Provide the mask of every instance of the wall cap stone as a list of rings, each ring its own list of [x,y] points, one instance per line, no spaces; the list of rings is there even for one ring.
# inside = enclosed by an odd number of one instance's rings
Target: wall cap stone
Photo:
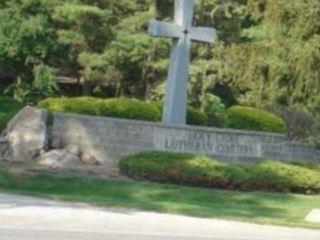
[[[291,142],[289,141],[288,141],[285,134],[274,133],[257,131],[247,130],[242,130],[226,128],[220,128],[200,126],[190,125],[168,124],[163,124],[160,122],[154,122],[138,120],[124,119],[118,118],[104,117],[85,115],[68,113],[54,112],[55,117],[56,116],[65,116],[81,118],[87,118],[105,120],[115,121],[124,123],[137,124],[141,125],[142,124],[147,126],[158,127],[162,127],[175,129],[188,130],[193,129],[191,130],[206,131],[221,133],[234,134],[245,135],[262,136],[277,137],[282,138],[286,141]]]

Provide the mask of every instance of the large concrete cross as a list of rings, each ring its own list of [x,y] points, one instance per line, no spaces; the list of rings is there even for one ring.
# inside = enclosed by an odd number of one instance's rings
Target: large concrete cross
[[[175,0],[175,10],[174,23],[168,23],[152,20],[149,24],[149,34],[158,37],[166,37],[173,38],[173,44],[171,54],[171,60],[168,76],[163,118],[163,123],[186,124],[187,93],[187,86],[189,74],[190,50],[191,40],[213,43],[216,38],[216,32],[214,28],[198,27],[193,27],[192,25],[194,5],[194,0]]]

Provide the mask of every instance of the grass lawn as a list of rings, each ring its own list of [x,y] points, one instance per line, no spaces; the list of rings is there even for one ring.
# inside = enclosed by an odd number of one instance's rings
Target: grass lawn
[[[174,185],[134,182],[136,181],[121,181],[70,179],[64,179],[47,176],[15,176],[6,172],[0,172],[0,191],[5,192],[10,192],[61,200],[87,203],[107,207],[121,207],[160,212],[182,214],[193,216],[238,220],[266,224],[293,226],[297,227],[320,228],[320,224],[313,224],[305,222],[304,220],[309,211],[315,208],[320,209],[320,196],[311,196],[287,194],[251,193],[224,191],[200,188],[185,187]]]

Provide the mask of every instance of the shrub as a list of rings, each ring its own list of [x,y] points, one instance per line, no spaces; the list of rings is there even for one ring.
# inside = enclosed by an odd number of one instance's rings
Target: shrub
[[[7,124],[10,120],[11,119],[11,115],[0,112],[0,133],[5,129]]]
[[[74,98],[66,99],[64,105],[64,111],[71,113],[98,116],[102,115],[103,101],[103,100],[97,98],[87,97],[77,97],[79,98]]]
[[[66,99],[62,98],[48,98],[43,100],[38,103],[38,107],[47,109],[47,110],[55,112],[64,112],[65,105],[66,101]]]
[[[309,169],[313,170],[320,171],[320,164],[312,162],[292,162],[292,164],[298,166]]]
[[[202,126],[206,126],[208,121],[207,116],[205,113],[201,112],[201,111],[189,106],[187,109],[187,124],[192,125]]]
[[[155,107],[147,103],[138,100],[122,98],[114,99],[107,99],[107,100],[89,97],[80,97],[78,98],[49,98],[39,102],[38,106],[52,111],[91,115],[96,116],[103,116],[119,118],[124,118],[141,120],[158,121],[161,119],[159,110]]]
[[[4,113],[15,112],[18,110],[16,109],[20,110],[23,106],[23,104],[16,100],[12,98],[0,96],[0,111]]]
[[[80,114],[94,115],[97,116],[101,115],[101,108],[102,104],[100,103],[103,101],[95,98],[87,97],[79,97],[77,98],[48,98],[39,102],[38,105],[39,107],[48,109],[49,110],[55,112],[66,112]]]
[[[289,140],[296,141],[301,141],[315,144],[320,150],[320,119],[316,119],[318,118],[309,112],[294,109],[284,106],[276,106],[271,109],[279,114],[284,120],[286,124],[286,134]]]
[[[56,77],[55,70],[52,68],[48,66],[41,64],[34,67],[34,75],[33,88],[31,94],[31,98],[33,98],[38,95],[38,97],[37,101],[40,98],[56,96],[59,91],[60,91]]]
[[[5,128],[7,124],[16,113],[23,107],[23,104],[11,98],[5,97],[1,97],[0,95],[0,132]]]
[[[248,107],[237,106],[227,109],[227,119],[226,126],[231,128],[247,130],[251,130],[268,132],[283,133],[285,129],[285,124],[283,120],[279,117],[272,113],[259,109]]]
[[[127,175],[132,178],[155,181],[160,182],[182,184],[195,186],[210,187],[234,190],[255,190],[280,192],[311,193],[320,193],[320,168],[315,168],[311,169],[306,167],[282,163],[281,162],[269,161],[251,165],[242,165],[222,163],[208,157],[198,156],[186,154],[163,152],[148,152],[122,158],[120,162],[120,168],[122,173]]]
[[[247,179],[248,177],[246,171],[236,165],[223,164],[207,157],[197,156],[189,154],[184,154],[164,152],[147,152],[123,158],[120,162],[120,168],[123,173],[133,178],[172,183],[200,186],[224,188],[231,189],[235,189],[238,187],[239,179]]]
[[[208,121],[206,114],[192,107],[188,106],[187,109],[187,124],[192,125],[202,126],[206,126],[207,124],[207,119]],[[161,102],[152,102],[151,104],[155,107],[162,113],[163,111],[163,103]]]
[[[250,169],[250,178],[249,185],[250,189],[257,190],[262,190],[284,192],[307,193],[320,193],[320,173],[319,169],[312,170],[312,169],[303,166],[291,165],[279,162],[271,161],[267,161],[256,165]]]
[[[212,95],[208,95],[208,100],[206,101],[205,108],[205,112],[207,116],[207,118],[208,126],[217,127],[223,127],[225,126],[226,118],[226,108],[219,97]]]
[[[118,99],[110,99],[105,101],[102,110],[102,115],[110,117],[123,118],[152,121],[160,121],[161,117],[161,113],[160,112],[157,108],[152,105],[142,101],[132,99],[120,98]]]

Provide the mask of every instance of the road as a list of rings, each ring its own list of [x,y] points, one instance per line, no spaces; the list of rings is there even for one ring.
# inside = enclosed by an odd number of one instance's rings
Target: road
[[[292,228],[265,226],[238,222],[209,219],[205,219],[175,215],[145,212],[122,209],[111,209],[99,208],[81,204],[72,204],[56,201],[45,200],[29,197],[25,197],[14,195],[0,194],[0,240],[7,240],[120,240],[235,240],[320,240],[320,231]]]

